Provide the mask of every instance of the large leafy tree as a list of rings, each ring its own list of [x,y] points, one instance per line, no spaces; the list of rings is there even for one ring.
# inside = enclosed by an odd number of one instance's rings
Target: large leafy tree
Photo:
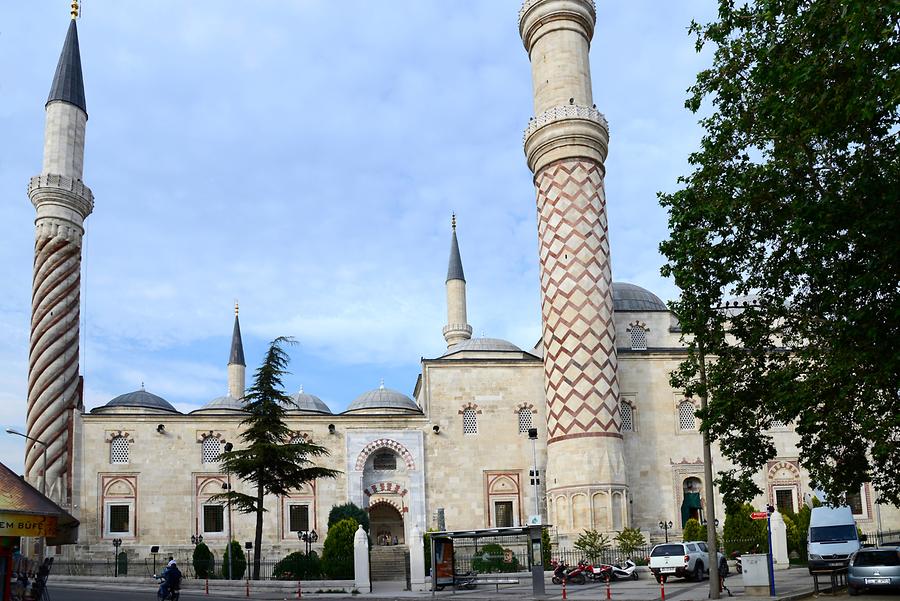
[[[254,383],[245,396],[245,408],[249,415],[240,423],[244,428],[240,436],[244,448],[224,452],[219,457],[223,470],[235,475],[255,488],[256,495],[249,495],[233,490],[213,496],[212,500],[227,502],[241,513],[256,513],[255,548],[261,549],[266,495],[286,495],[304,484],[319,478],[334,477],[340,472],[314,465],[311,458],[329,455],[326,448],[306,441],[290,443],[290,430],[284,421],[286,410],[295,404],[284,392],[282,381],[289,358],[283,347],[293,342],[290,338],[280,337],[271,342],[262,364],[255,372]],[[260,565],[260,552],[253,555],[253,579],[259,579]]]
[[[896,234],[900,217],[900,154],[897,137],[900,129],[900,4],[895,0],[758,0],[746,3],[720,0],[717,21],[690,26],[698,49],[713,46],[713,65],[699,74],[685,105],[701,115],[704,132],[700,149],[689,157],[694,171],[681,179],[681,190],[659,196],[669,212],[670,238],[660,246],[667,260],[662,273],[673,278],[684,294],[673,306],[689,345],[689,358],[673,376],[673,385],[708,398],[708,407],[700,413],[703,428],[737,467],[719,475],[722,488],[731,506],[759,492],[751,478],[777,451],[766,431],[775,421],[793,424],[800,438],[801,460],[815,483],[837,501],[871,480],[885,501],[900,503],[900,237]],[[724,308],[726,297],[751,296],[756,300],[746,308]]]

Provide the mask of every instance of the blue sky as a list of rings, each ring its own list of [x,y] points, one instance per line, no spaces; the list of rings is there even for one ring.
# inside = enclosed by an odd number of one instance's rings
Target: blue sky
[[[336,413],[380,382],[411,395],[422,357],[436,357],[446,347],[440,331],[446,320],[444,289],[451,211],[458,213],[460,245],[468,284],[469,320],[476,334],[508,339],[524,348],[539,340],[540,318],[534,191],[522,151],[522,133],[532,112],[530,68],[516,28],[519,0],[266,1],[238,4],[210,0],[139,2],[87,0],[78,25],[89,115],[84,180],[95,191],[95,211],[88,219],[83,268],[82,363],[88,409],[142,385],[186,411],[224,393],[234,299],[239,299],[249,380],[269,340],[282,334],[296,337],[286,389],[317,393]],[[672,283],[660,278],[658,244],[666,235],[666,218],[655,193],[673,189],[701,135],[694,116],[683,108],[686,89],[710,58],[696,53],[686,29],[691,19],[710,20],[716,12],[713,0],[600,2],[591,55],[595,103],[611,122],[606,181],[614,279],[642,285],[667,300],[677,295]],[[34,211],[25,193],[27,180],[40,172],[45,101],[68,23],[67,2],[37,1],[0,4],[0,218],[5,235],[0,238],[0,425],[24,428]],[[19,438],[0,434],[0,461],[21,471],[23,448]]]

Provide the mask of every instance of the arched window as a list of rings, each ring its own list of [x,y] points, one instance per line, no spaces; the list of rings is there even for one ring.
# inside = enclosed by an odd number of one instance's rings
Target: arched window
[[[647,337],[646,335],[647,331],[644,326],[637,324],[633,324],[630,329],[631,349],[634,350],[647,350]]]
[[[477,434],[477,425],[476,410],[472,408],[467,408],[462,411],[463,421],[463,434]]]
[[[125,436],[116,436],[111,440],[110,451],[110,464],[125,464],[129,463],[129,450],[128,441]]]
[[[634,414],[632,404],[626,401],[622,401],[620,404],[621,426],[621,432],[634,432]]]
[[[217,458],[221,453],[221,442],[217,437],[210,436],[203,439],[201,452],[202,456],[202,462],[204,464],[217,462]]]
[[[528,408],[521,408],[518,412],[518,433],[527,433],[533,426],[532,411]]]
[[[690,431],[696,429],[695,408],[694,404],[689,401],[683,401],[678,405],[679,429],[683,431]]]

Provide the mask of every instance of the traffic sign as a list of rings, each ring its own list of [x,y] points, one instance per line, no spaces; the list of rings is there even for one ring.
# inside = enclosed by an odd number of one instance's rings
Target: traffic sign
[[[768,519],[769,516],[767,512],[754,512],[749,516],[754,520],[763,520]]]

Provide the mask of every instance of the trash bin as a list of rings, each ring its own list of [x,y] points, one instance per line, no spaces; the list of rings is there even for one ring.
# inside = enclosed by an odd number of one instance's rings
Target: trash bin
[[[766,597],[770,595],[769,585],[768,562],[768,554],[745,554],[741,556],[742,573],[746,596],[761,596]]]

